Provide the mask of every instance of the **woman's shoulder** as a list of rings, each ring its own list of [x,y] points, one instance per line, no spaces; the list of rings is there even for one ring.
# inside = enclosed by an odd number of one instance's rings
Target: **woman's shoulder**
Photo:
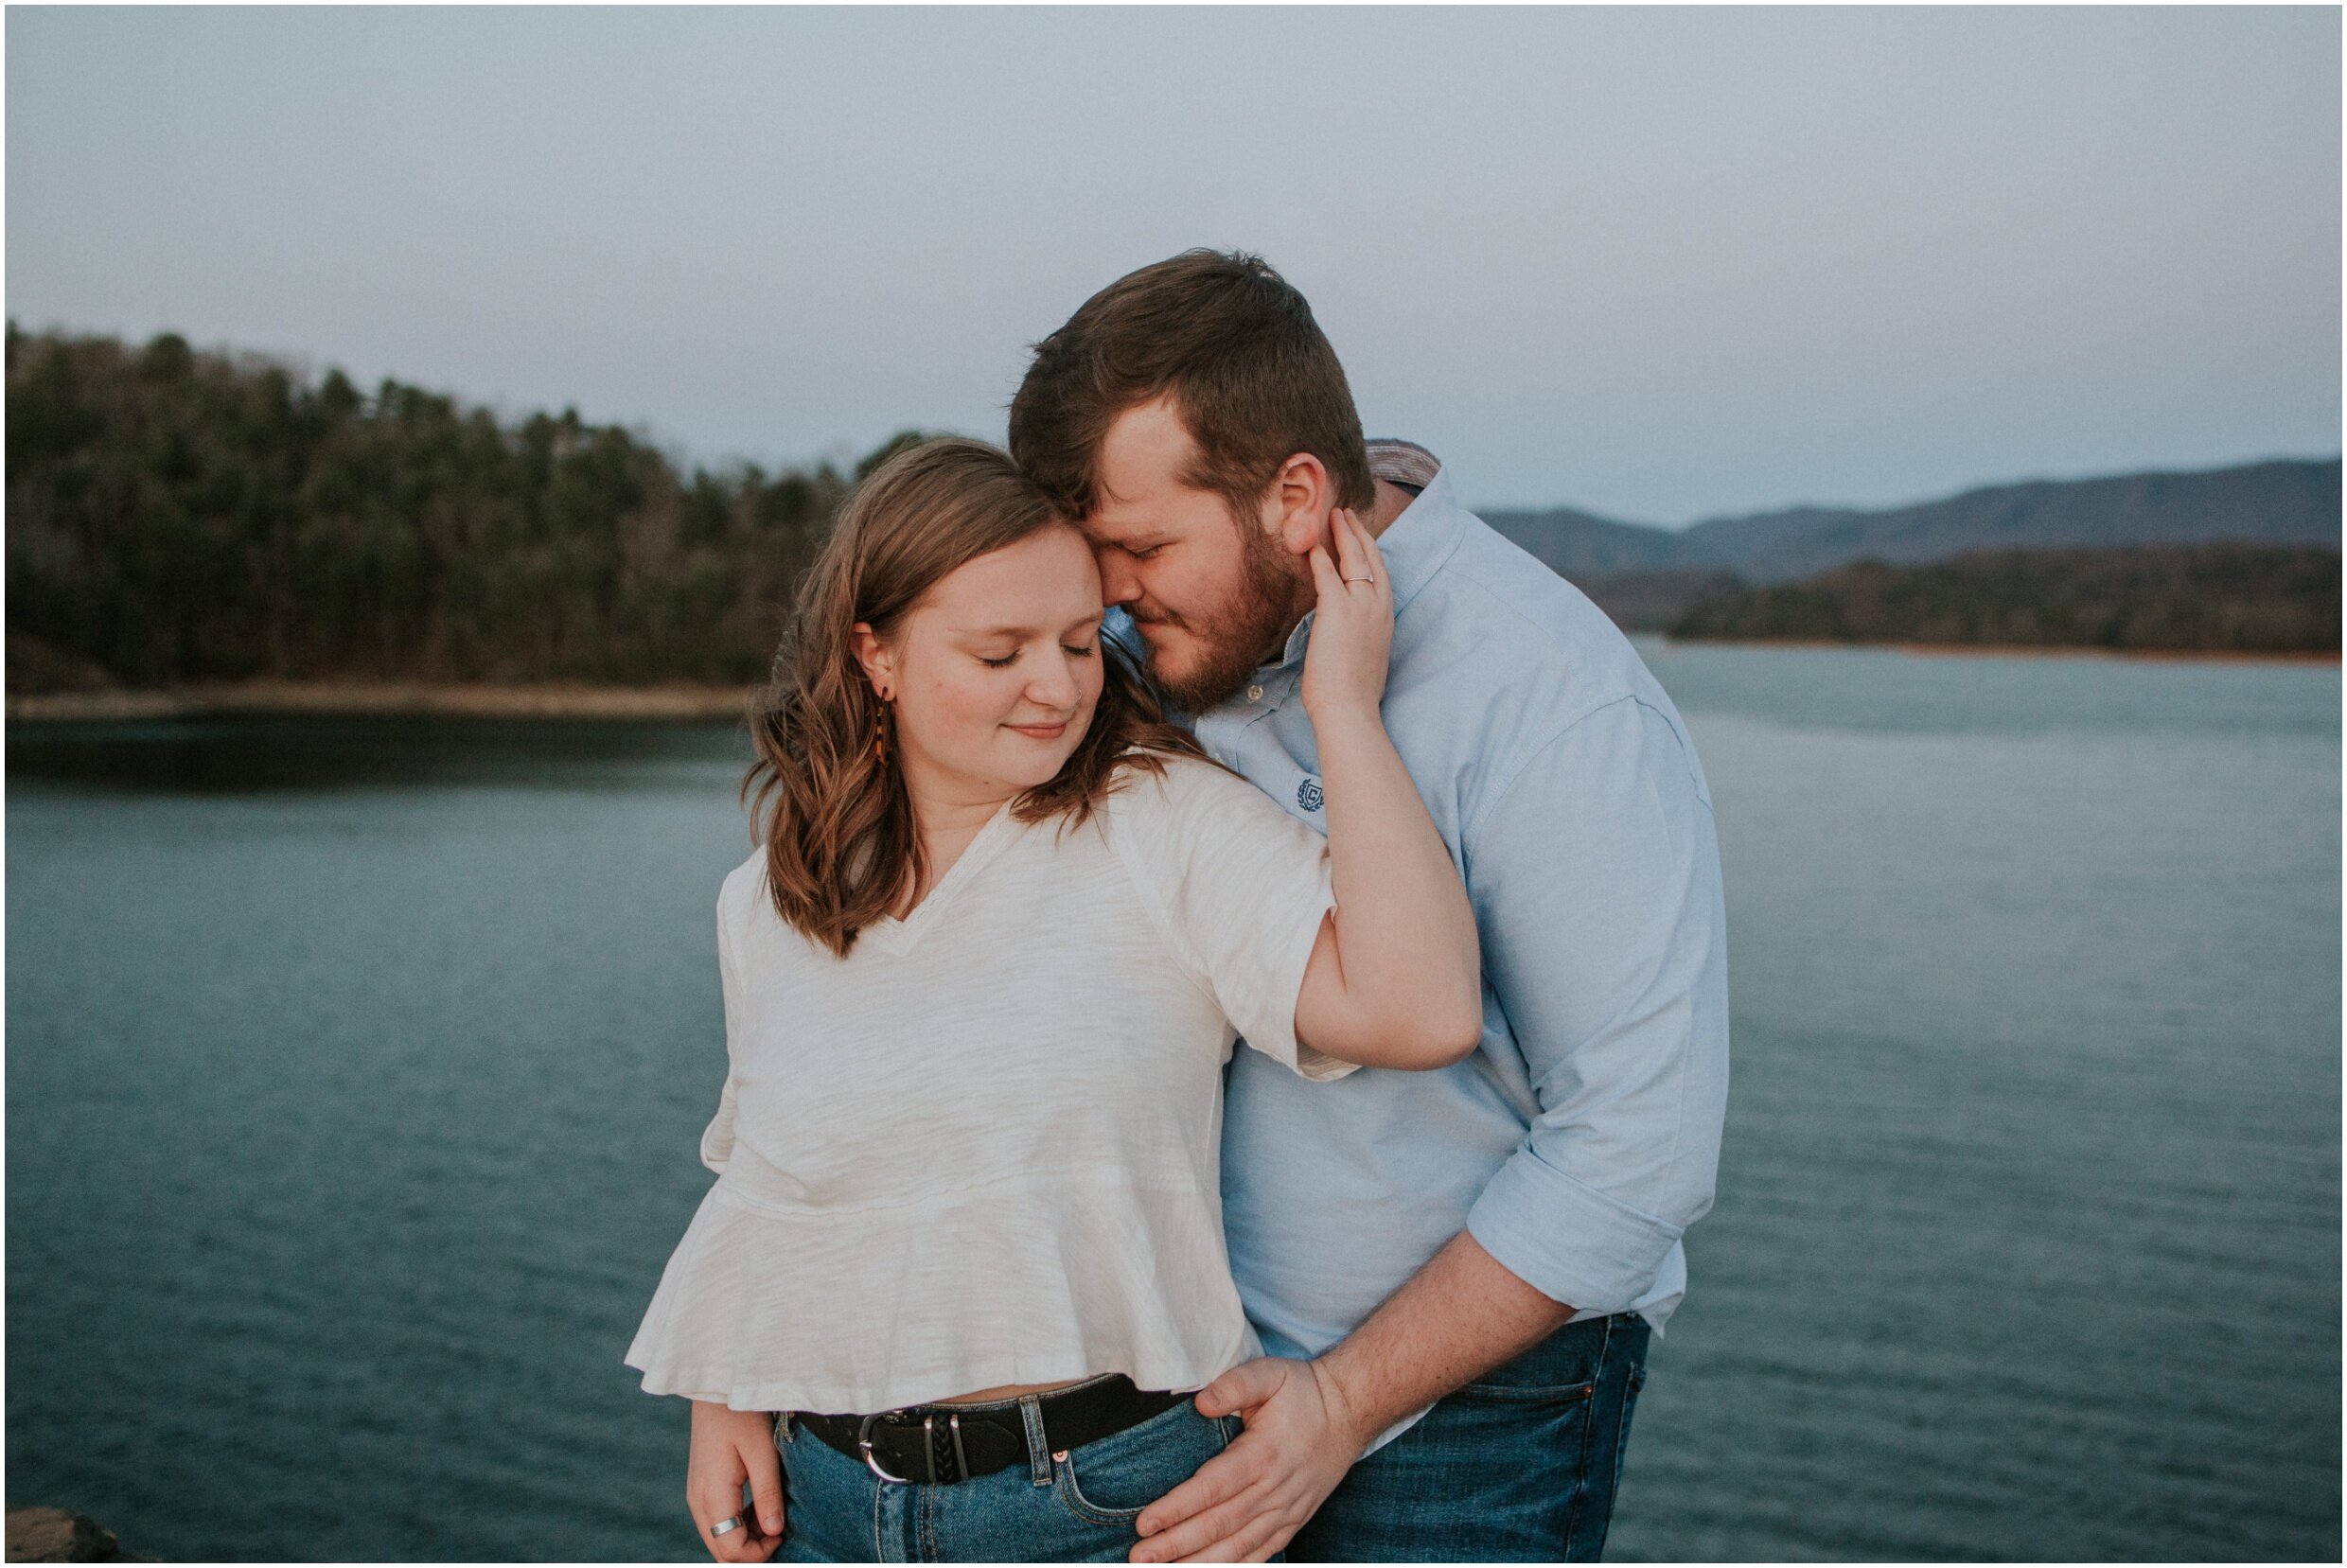
[[[768,854],[763,845],[753,848],[746,859],[734,868],[722,881],[718,900],[720,907],[736,909],[754,902],[764,888]]]
[[[1121,834],[1148,847],[1182,854],[1202,843],[1225,844],[1302,827],[1250,781],[1209,759],[1185,754],[1152,752],[1153,769],[1145,763],[1126,762],[1121,787],[1109,797],[1109,813]]]
[[[1185,819],[1232,809],[1251,809],[1242,802],[1249,796],[1268,806],[1272,804],[1250,783],[1209,759],[1185,753],[1135,749],[1120,759],[1117,785],[1104,800],[1105,809],[1128,822],[1137,823],[1172,817]]]
[[[1206,756],[1183,752],[1136,749],[1126,752],[1121,765],[1125,771],[1150,778],[1160,797],[1178,803],[1218,803],[1251,796],[1262,800],[1262,792],[1243,776]]]
[[[753,924],[761,905],[770,907],[767,876],[767,855],[765,846],[754,847],[744,861],[728,873],[721,883],[716,902],[717,919],[738,938]]]
[[[718,926],[732,954],[732,960],[749,972],[767,973],[779,969],[833,973],[854,958],[844,960],[785,920],[776,907],[768,879],[766,848],[760,844],[722,880],[715,905]]]

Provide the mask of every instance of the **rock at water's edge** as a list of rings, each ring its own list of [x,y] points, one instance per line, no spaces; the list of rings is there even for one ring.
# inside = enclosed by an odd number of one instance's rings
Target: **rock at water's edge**
[[[123,1552],[115,1537],[91,1520],[52,1507],[31,1506],[6,1510],[6,1560],[9,1562],[100,1562],[158,1560]]]

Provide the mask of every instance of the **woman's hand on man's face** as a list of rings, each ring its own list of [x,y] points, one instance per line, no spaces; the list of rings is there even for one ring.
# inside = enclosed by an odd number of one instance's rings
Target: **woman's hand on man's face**
[[[719,1562],[765,1562],[781,1544],[785,1524],[780,1460],[774,1442],[772,1417],[767,1413],[738,1411],[708,1401],[693,1401],[687,1486],[688,1507],[708,1551]],[[739,1518],[740,1524],[721,1535],[713,1535],[712,1526],[729,1518]],[[742,1506],[742,1488],[747,1481],[752,1491],[750,1506]]]
[[[1394,615],[1391,584],[1374,538],[1351,512],[1339,508],[1330,513],[1330,543],[1314,547],[1309,556],[1318,596],[1300,686],[1303,703],[1315,723],[1349,715],[1376,716],[1386,678]]]

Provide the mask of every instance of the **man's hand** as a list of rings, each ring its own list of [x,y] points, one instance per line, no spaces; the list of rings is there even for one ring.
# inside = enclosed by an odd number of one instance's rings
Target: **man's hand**
[[[1312,1362],[1266,1358],[1244,1363],[1222,1375],[1195,1397],[1196,1409],[1210,1418],[1238,1413],[1246,1428],[1226,1450],[1145,1510],[1136,1524],[1143,1539],[1128,1555],[1132,1562],[1205,1561],[1263,1561],[1282,1548],[1342,1480],[1372,1435],[1360,1433],[1335,1383]]]
[[[1140,1543],[1128,1555],[1131,1561],[1262,1560],[1280,1549],[1320,1506],[1378,1434],[1544,1338],[1574,1316],[1574,1308],[1546,1296],[1494,1260],[1471,1234],[1461,1230],[1351,1334],[1313,1362],[1262,1358],[1232,1368],[1196,1395],[1196,1408],[1209,1418],[1240,1413],[1247,1430],[1225,1451],[1139,1515]]]

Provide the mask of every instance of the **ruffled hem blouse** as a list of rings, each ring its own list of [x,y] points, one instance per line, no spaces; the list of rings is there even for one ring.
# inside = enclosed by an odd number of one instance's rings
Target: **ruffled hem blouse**
[[[1295,1000],[1332,895],[1325,840],[1239,778],[1195,758],[1164,757],[1162,777],[1128,766],[1091,821],[1023,823],[1000,810],[907,919],[877,922],[841,960],[781,922],[768,895],[762,849],[727,877],[716,907],[730,1067],[700,1156],[718,1175],[671,1258],[626,1359],[647,1389],[761,1411],[873,1412],[1001,1386],[1123,1371],[1143,1388],[1195,1389],[1258,1349],[1227,1269],[1218,1180],[1222,1069],[1238,1039],[1312,1079],[1352,1070],[1294,1039]]]

